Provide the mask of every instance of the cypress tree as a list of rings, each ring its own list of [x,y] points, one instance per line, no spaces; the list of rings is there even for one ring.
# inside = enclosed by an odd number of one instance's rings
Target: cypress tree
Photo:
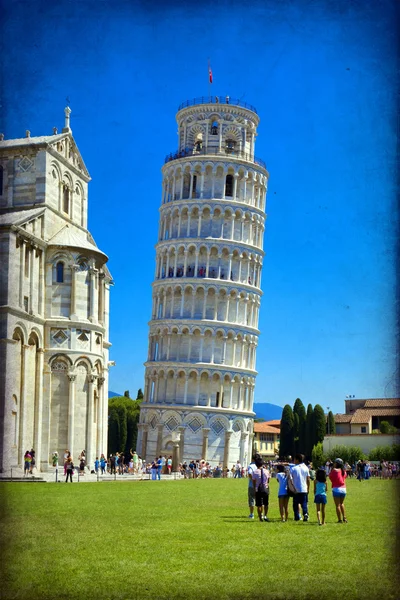
[[[326,433],[331,435],[336,433],[336,428],[334,415],[333,415],[332,411],[329,411],[327,418],[327,429]]]
[[[295,412],[293,412],[294,422],[293,432],[294,440],[294,454],[298,453],[300,451],[299,448],[299,425],[300,427],[299,419],[299,415]]]
[[[136,400],[143,400],[144,396],[143,392],[141,388],[139,388],[137,393],[137,397]]]
[[[326,419],[324,411],[322,407],[317,403],[314,408],[313,431],[314,435],[313,436],[313,446],[320,442],[322,442],[325,436],[326,423]]]
[[[108,449],[109,453],[114,453],[118,451],[120,446],[119,445],[120,435],[119,416],[116,408],[114,405],[110,405],[108,413]]]
[[[293,412],[291,406],[287,404],[284,408],[282,414],[281,422],[279,455],[283,458],[294,454],[294,417]]]
[[[306,453],[306,446],[305,442],[306,432],[306,411],[301,399],[297,398],[294,405],[293,411],[295,415],[298,415],[298,422],[297,431],[294,436],[297,437],[296,452]]]
[[[305,430],[305,451],[304,453],[309,460],[312,452],[314,438],[313,437],[314,425],[313,427],[314,417],[313,408],[311,404],[308,404],[306,417]]]

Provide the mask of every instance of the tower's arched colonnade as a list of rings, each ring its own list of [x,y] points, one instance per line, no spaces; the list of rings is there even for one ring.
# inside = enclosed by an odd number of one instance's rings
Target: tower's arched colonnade
[[[256,130],[259,120],[254,108],[228,98],[222,103],[214,98],[200,99],[185,104],[178,112],[178,151],[167,156],[163,170],[162,192],[148,352],[145,377],[145,395],[141,410],[137,450],[149,461],[161,453],[173,454],[174,466],[185,460],[200,458],[229,467],[236,459],[247,465],[251,453],[253,430],[253,410],[261,285],[268,173],[263,162],[254,156]]]

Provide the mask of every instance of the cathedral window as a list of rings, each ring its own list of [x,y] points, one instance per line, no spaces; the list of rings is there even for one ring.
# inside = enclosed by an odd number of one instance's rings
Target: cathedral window
[[[70,192],[69,188],[65,185],[63,187],[63,211],[68,214],[69,214],[70,196]]]
[[[197,178],[197,176],[195,175],[193,175],[193,180],[192,193],[192,197],[196,197]]]
[[[62,262],[58,262],[56,266],[56,282],[59,283],[63,283],[64,281],[64,263]]]
[[[214,121],[211,126],[211,135],[218,135],[218,128],[219,130],[218,122],[216,121]]]
[[[226,177],[225,190],[225,196],[232,196],[233,194],[233,176],[230,174],[229,173]]]
[[[29,308],[29,298],[28,296],[24,296],[24,308],[25,312],[28,312]]]
[[[29,277],[29,268],[30,250],[27,244],[25,247],[25,258],[24,273],[25,277]]]
[[[235,150],[236,143],[234,140],[228,139],[227,138],[225,145],[225,149],[227,154],[232,154]]]
[[[0,164],[0,196],[4,195],[3,194],[3,181],[4,171],[2,166]]]

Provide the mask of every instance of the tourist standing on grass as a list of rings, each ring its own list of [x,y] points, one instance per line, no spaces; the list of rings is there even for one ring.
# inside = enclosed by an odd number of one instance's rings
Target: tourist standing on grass
[[[30,452],[28,451],[26,451],[24,455],[24,476],[28,474],[30,474],[29,473],[31,469],[31,462],[32,458]]]
[[[297,454],[295,457],[295,466],[291,468],[291,473],[296,490],[296,493],[293,498],[293,508],[295,521],[301,520],[299,505],[301,506],[304,521],[308,521],[309,516],[308,513],[308,497],[310,482],[309,469],[304,463],[304,454]]]
[[[68,482],[68,478],[70,478],[70,482],[72,483],[72,476],[74,468],[73,462],[71,457],[70,455],[67,459],[66,464],[66,478],[65,482],[67,483]]]
[[[269,502],[269,488],[270,472],[263,466],[264,464],[262,458],[257,458],[255,462],[257,467],[252,476],[254,489],[255,489],[255,500],[257,508],[259,520],[268,522],[270,520],[267,518]]]
[[[277,464],[277,471],[276,478],[278,485],[278,497],[279,509],[282,523],[288,520],[288,508],[289,498],[287,486],[287,477],[285,472],[285,468],[283,464]]]
[[[316,477],[314,481],[314,502],[316,505],[318,524],[321,525],[325,525],[325,506],[327,502],[327,491],[326,472],[324,468],[319,468],[316,473]]]
[[[260,455],[256,455],[252,457],[252,462],[248,466],[248,480],[249,478],[248,485],[248,504],[250,512],[249,519],[254,519],[255,494],[255,488],[253,484],[253,474],[257,468],[255,461]],[[216,472],[218,468],[217,466]]]
[[[338,519],[338,523],[347,523],[345,511],[344,502],[346,495],[346,485],[345,480],[347,476],[342,459],[338,458],[334,461],[334,466],[329,475],[329,478],[332,484],[332,492]]]
[[[240,460],[238,460],[235,466],[234,478],[241,478],[241,465],[239,461]]]

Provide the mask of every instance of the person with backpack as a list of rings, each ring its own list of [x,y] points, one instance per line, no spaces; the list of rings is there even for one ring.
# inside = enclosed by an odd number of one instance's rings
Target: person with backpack
[[[256,458],[255,463],[257,468],[253,473],[252,479],[255,492],[255,497],[259,520],[268,522],[270,520],[267,518],[269,501],[269,481],[271,476],[269,470],[265,468],[262,458]]]

